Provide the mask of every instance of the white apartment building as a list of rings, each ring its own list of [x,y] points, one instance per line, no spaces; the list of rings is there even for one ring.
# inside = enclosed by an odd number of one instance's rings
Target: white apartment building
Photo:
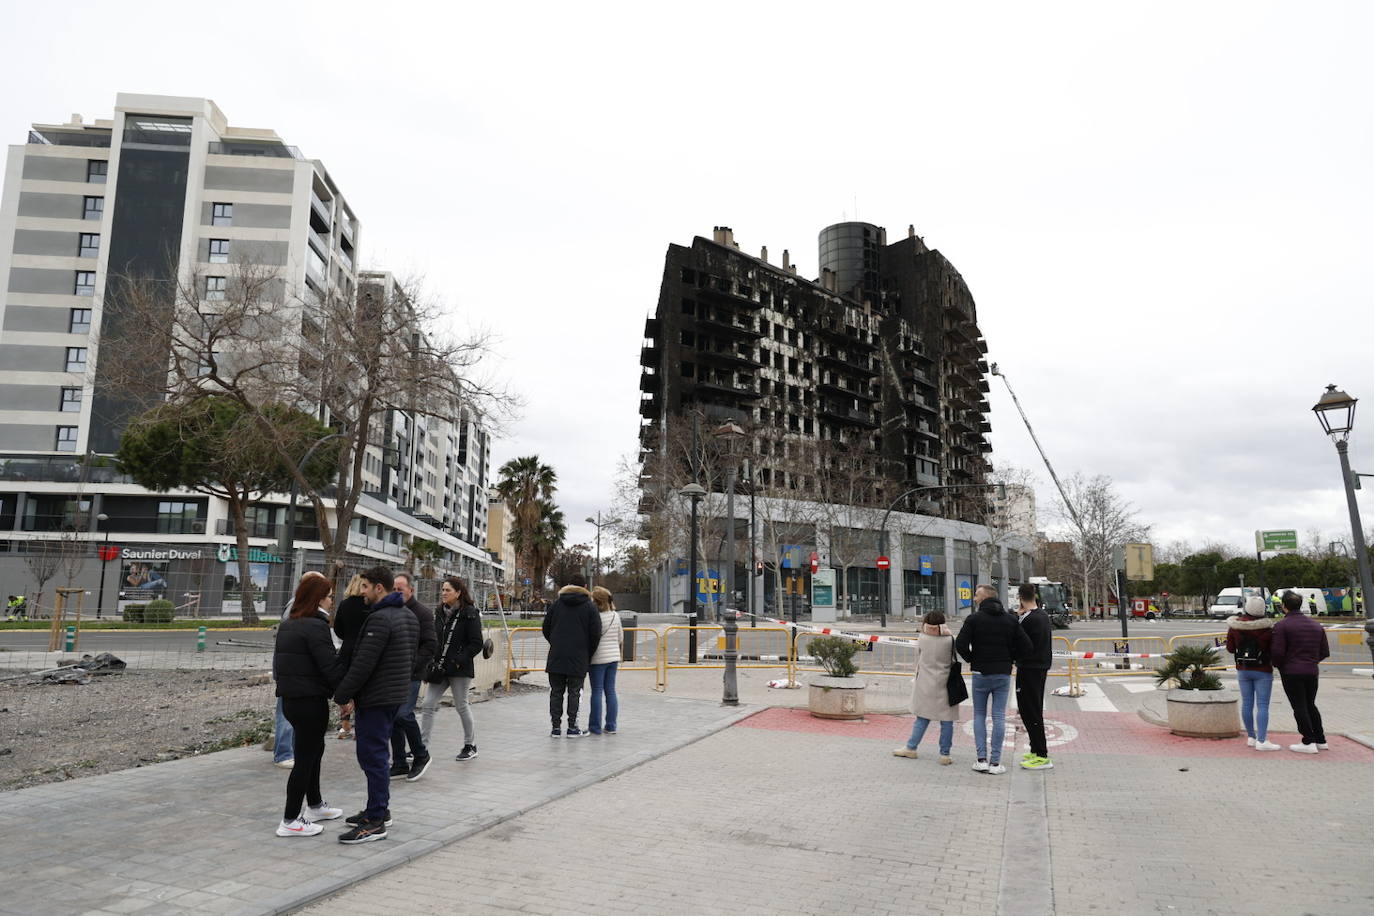
[[[23,541],[75,528],[117,544],[168,543],[202,546],[207,557],[220,555],[235,533],[224,504],[214,497],[189,493],[151,493],[84,457],[114,454],[129,411],[100,372],[99,343],[132,329],[107,327],[101,303],[110,274],[135,274],[172,284],[204,283],[203,299],[222,298],[231,265],[245,259],[276,271],[286,303],[332,293],[348,297],[357,290],[361,223],[321,161],[306,158],[273,130],[233,127],[209,99],[119,93],[112,119],[87,120],[76,114],[65,124],[34,124],[24,144],[10,146],[0,201],[0,551],[24,552]],[[396,451],[377,448],[369,458],[367,488],[349,545],[357,560],[399,561],[408,538],[438,540],[448,553],[443,569],[490,579],[485,506],[490,445],[481,417],[469,414],[455,427],[394,411],[387,426]],[[248,518],[255,547],[270,547],[285,520],[284,497],[266,497]],[[320,547],[310,511],[298,512],[297,545],[306,550]],[[12,593],[24,588],[0,563],[0,576]]]

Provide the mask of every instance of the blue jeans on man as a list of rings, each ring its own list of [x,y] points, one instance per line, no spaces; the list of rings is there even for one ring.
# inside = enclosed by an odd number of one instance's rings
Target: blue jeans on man
[[[415,680],[411,682],[407,701],[398,708],[391,735],[392,764],[401,764],[405,762],[407,741],[414,760],[419,761],[429,756],[415,713],[422,681]]]
[[[972,676],[972,690],[975,748],[978,761],[987,760],[990,765],[999,765],[1005,737],[1005,714],[1010,693],[1012,676],[1008,674],[996,674],[986,675],[974,672]],[[988,747],[987,716],[990,711],[992,719],[991,749]]]
[[[276,702],[275,713],[274,764],[294,759],[294,729],[283,713],[282,697],[277,697]]]
[[[367,805],[363,813],[368,820],[382,819],[389,812],[389,785],[390,781],[388,757],[389,743],[399,706],[357,706],[354,711],[355,752],[358,763],[366,778],[368,790]]]
[[[1242,720],[1248,736],[1261,743],[1267,741],[1268,714],[1273,684],[1273,672],[1256,671],[1240,669],[1237,674],[1241,698],[1240,704]]]

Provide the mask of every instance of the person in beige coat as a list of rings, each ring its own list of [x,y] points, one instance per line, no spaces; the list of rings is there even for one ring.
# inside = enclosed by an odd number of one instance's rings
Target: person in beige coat
[[[616,734],[618,730],[618,696],[616,690],[616,674],[621,657],[623,632],[620,617],[614,605],[612,593],[599,585],[591,590],[592,598],[600,615],[601,635],[598,645],[590,660],[589,672],[591,687],[589,730],[592,735]]]
[[[954,637],[945,623],[945,615],[937,610],[925,614],[922,630],[916,644],[915,672],[910,709],[916,716],[911,735],[905,745],[892,751],[896,757],[918,758],[917,749],[932,721],[940,722],[939,745],[939,764],[950,765],[954,724],[959,718],[958,705],[949,705],[947,685],[954,654]]]

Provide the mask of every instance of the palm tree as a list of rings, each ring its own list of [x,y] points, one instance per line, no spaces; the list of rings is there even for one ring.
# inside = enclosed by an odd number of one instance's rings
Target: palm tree
[[[534,554],[545,505],[552,507],[551,501],[556,490],[557,475],[552,468],[542,463],[536,454],[509,460],[498,471],[497,493],[506,501],[513,517],[511,540],[517,556],[517,564],[525,570],[535,588],[542,587],[542,567],[537,567]]]
[[[546,573],[556,554],[563,546],[566,536],[566,526],[563,513],[552,502],[541,500],[539,503],[540,515],[531,546],[531,555],[534,581],[542,586]]]

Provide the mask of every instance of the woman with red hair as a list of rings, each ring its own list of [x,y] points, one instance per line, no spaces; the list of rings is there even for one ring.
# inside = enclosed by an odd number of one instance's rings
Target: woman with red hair
[[[294,765],[288,778],[284,815],[275,833],[282,837],[318,835],[324,829],[315,821],[339,818],[344,811],[329,806],[321,797],[320,770],[329,718],[329,700],[343,674],[332,641],[328,612],[333,600],[333,584],[322,574],[311,572],[301,578],[287,617],[278,627],[273,662],[277,696],[281,698],[283,714],[294,730]]]

